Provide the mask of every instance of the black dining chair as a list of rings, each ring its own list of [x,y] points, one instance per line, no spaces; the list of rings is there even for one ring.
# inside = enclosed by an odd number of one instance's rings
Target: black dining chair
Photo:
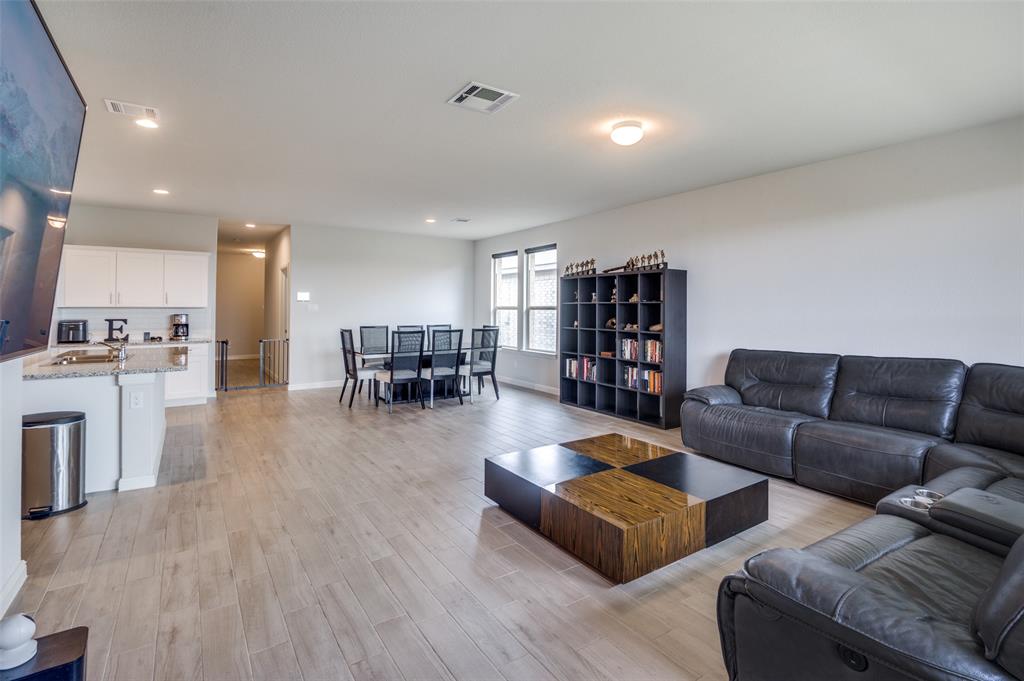
[[[360,350],[364,355],[369,354],[386,354],[388,350],[389,327],[386,325],[379,325],[375,326],[359,326],[360,338]],[[382,367],[385,361],[381,359],[376,359],[368,361],[363,358],[363,366],[371,366]]]
[[[356,361],[352,329],[340,329],[345,376],[338,402],[342,401],[349,381],[353,380],[353,386],[348,407],[351,408],[357,390],[361,390],[363,381],[373,381],[377,368],[373,367],[359,367]],[[368,387],[368,398],[372,392]]]
[[[456,381],[461,354],[462,338],[462,330],[440,329],[434,328],[431,340],[431,360],[430,367],[425,370],[425,375],[422,380],[429,383],[430,399],[430,408],[433,409],[435,386],[436,381]],[[456,385],[455,389],[461,405],[463,403],[462,392]]]
[[[390,368],[377,371],[375,375],[375,405],[380,406],[379,385],[384,384],[386,388],[385,400],[390,414],[393,407],[395,387],[402,385],[416,386],[419,393],[421,408],[425,408],[421,379],[422,373],[423,345],[423,330],[416,331],[396,331],[392,333]]]
[[[427,349],[431,349],[433,340],[433,330],[451,330],[451,324],[437,324],[435,325],[427,325],[426,328],[427,332],[426,339],[427,344]]]
[[[471,403],[473,402],[472,384],[475,377],[478,382],[478,394],[482,391],[483,379],[490,376],[496,399],[500,399],[498,384],[496,378],[496,364],[499,332],[497,328],[480,328],[472,330],[471,346],[467,363],[459,367],[460,376],[468,380],[469,395]]]

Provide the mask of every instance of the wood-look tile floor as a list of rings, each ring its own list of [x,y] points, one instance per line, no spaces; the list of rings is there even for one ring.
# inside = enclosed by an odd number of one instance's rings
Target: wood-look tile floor
[[[35,614],[40,635],[80,624],[90,627],[88,673],[92,680],[400,679],[724,679],[715,614],[717,583],[747,557],[767,547],[804,545],[870,515],[871,509],[772,479],[769,522],[625,585],[616,586],[492,505],[481,493],[484,456],[616,431],[679,448],[679,430],[664,432],[560,405],[551,397],[506,387],[499,402],[486,389],[473,405],[448,400],[425,412],[415,405],[397,405],[393,416],[358,399],[352,410],[337,404],[337,391],[239,391],[205,406],[171,409],[159,485],[154,489],[93,495],[82,511],[22,525],[29,577],[14,607]]]

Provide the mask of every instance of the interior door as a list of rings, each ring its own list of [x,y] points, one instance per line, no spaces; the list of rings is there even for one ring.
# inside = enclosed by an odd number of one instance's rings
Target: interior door
[[[133,251],[117,251],[117,290],[115,298],[115,305],[127,307],[161,307],[164,303],[164,255],[159,252]]]
[[[209,260],[207,254],[175,254],[169,253],[164,255],[164,264],[163,269],[165,298],[162,304],[167,307],[185,308],[194,307],[208,307],[208,284]]]
[[[69,247],[65,247],[62,264],[63,270],[64,298],[63,305],[67,307],[110,307],[115,305],[116,273],[116,252],[111,249],[98,249]]]

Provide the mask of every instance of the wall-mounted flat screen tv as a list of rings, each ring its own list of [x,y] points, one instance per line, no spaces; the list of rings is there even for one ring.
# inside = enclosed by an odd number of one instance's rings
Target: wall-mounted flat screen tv
[[[46,348],[67,218],[87,107],[34,3],[27,0],[0,0],[0,361]]]

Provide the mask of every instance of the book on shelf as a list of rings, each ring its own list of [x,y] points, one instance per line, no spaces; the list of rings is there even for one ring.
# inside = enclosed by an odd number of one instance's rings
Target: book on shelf
[[[639,357],[639,341],[635,339],[621,339],[621,350],[620,359],[637,361]]]
[[[597,379],[597,362],[592,358],[583,358],[580,362],[579,368],[580,368],[579,378],[584,381],[591,382],[595,382]]]
[[[662,395],[662,384],[663,382],[661,370],[642,370],[640,377],[640,389],[653,394]]]
[[[652,363],[662,363],[663,359],[663,345],[661,341],[657,340],[647,340],[644,344],[644,361]]]
[[[576,379],[578,372],[578,359],[565,359],[565,377],[567,378]]]

